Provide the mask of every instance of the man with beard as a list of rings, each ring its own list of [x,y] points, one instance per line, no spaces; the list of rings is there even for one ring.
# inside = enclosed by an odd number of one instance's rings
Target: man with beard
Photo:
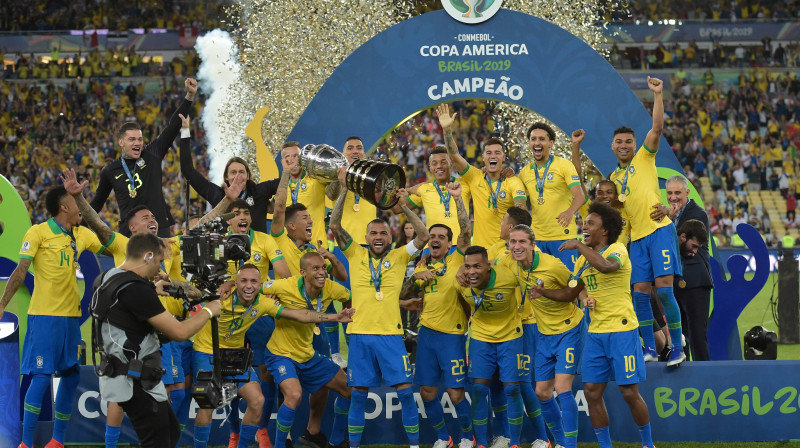
[[[454,182],[441,185],[446,189],[448,198],[453,200],[460,231],[456,250],[450,254],[453,233],[447,225],[438,222],[430,226],[429,256],[423,258],[425,263],[418,266],[413,275],[404,283],[400,299],[413,297],[422,292],[422,300],[418,306],[421,310],[414,383],[420,386],[420,393],[427,416],[438,436],[433,448],[448,448],[453,446],[453,440],[446,428],[442,406],[438,398],[438,386],[443,378],[447,392],[455,408],[461,429],[459,448],[473,448],[472,424],[470,406],[465,398],[464,383],[466,376],[466,339],[468,306],[458,298],[456,276],[458,269],[464,262],[464,251],[469,247],[470,235],[469,217],[461,195],[461,184]]]
[[[676,228],[668,217],[656,222],[651,219],[652,209],[659,207],[660,192],[655,161],[664,121],[663,84],[661,80],[648,77],[648,86],[654,94],[653,123],[640,149],[636,150],[634,129],[623,126],[615,130],[611,146],[618,160],[618,166],[608,178],[617,184],[619,192],[618,200],[623,203],[631,224],[631,237],[630,256],[633,269],[631,280],[638,319],[642,322],[653,321],[653,313],[650,303],[650,292],[654,281],[659,299],[664,308],[673,347],[666,365],[675,367],[685,360],[682,344],[682,334],[680,312],[673,290],[673,280],[683,274],[677,243]],[[651,327],[644,324],[641,328],[644,342],[643,352],[645,361],[657,360],[654,334]]]
[[[136,122],[125,122],[117,132],[117,139],[122,151],[122,157],[112,162],[102,169],[97,190],[91,204],[95,211],[100,212],[113,189],[118,204],[120,216],[127,216],[128,212],[137,205],[144,205],[155,215],[159,225],[159,237],[171,237],[170,227],[174,224],[174,220],[164,199],[162,188],[162,163],[182,125],[181,115],[188,117],[197,89],[197,81],[188,77],[185,82],[187,93],[185,99],[171,117],[167,125],[159,136],[148,144],[144,146],[142,130]],[[123,225],[119,232],[129,237],[128,229]],[[188,139],[189,128],[184,132]]]
[[[710,301],[710,293],[713,286],[710,271],[708,249],[708,234],[706,225],[699,219],[684,219],[678,232],[682,261],[684,265],[684,277],[677,282],[676,298],[681,308],[682,320],[687,323],[682,327],[688,343],[687,347],[692,349],[686,353],[695,361],[709,361],[710,357],[707,336],[707,332]]]
[[[286,319],[313,324],[329,320],[348,321],[353,311],[347,309],[338,314],[325,314],[315,311],[285,308],[281,303],[268,296],[261,296],[260,291],[262,286],[261,275],[258,269],[252,264],[245,264],[240,267],[236,275],[235,288],[229,297],[221,300],[221,312],[218,325],[220,348],[243,348],[246,330],[262,315],[269,315],[277,319]],[[245,381],[239,389],[239,395],[247,402],[247,409],[242,420],[238,448],[249,447],[255,439],[262,411],[264,399],[257,378],[256,372],[252,369],[232,379]],[[212,370],[212,344],[211,325],[207,323],[195,338],[193,358],[193,373]],[[206,448],[211,427],[213,409],[199,409],[195,421],[194,442],[195,448]]]
[[[419,254],[429,240],[429,232],[418,216],[405,205],[403,210],[416,231],[416,238],[403,247],[391,250],[392,236],[388,223],[381,219],[375,219],[368,224],[366,238],[368,249],[358,245],[342,226],[342,219],[347,192],[345,181],[346,168],[339,169],[340,192],[331,215],[330,226],[338,245],[348,258],[353,296],[353,305],[361,310],[347,329],[350,339],[350,364],[348,370],[349,384],[352,388],[349,416],[349,439],[351,448],[359,448],[365,421],[365,408],[369,387],[379,387],[382,377],[386,384],[395,388],[402,407],[402,419],[412,448],[419,448],[418,414],[411,386],[412,370],[402,337],[403,331],[401,322],[399,296],[408,262]],[[408,193],[402,188],[396,192],[402,204],[406,202]]]
[[[575,214],[586,199],[579,176],[573,164],[566,159],[550,154],[555,141],[556,135],[552,127],[542,121],[531,124],[527,132],[529,147],[534,157],[534,161],[520,171],[519,178],[524,184],[531,201],[533,223],[532,227],[537,238],[536,245],[545,253],[558,257],[567,268],[571,269],[577,256],[576,252],[558,250],[564,242],[577,237]],[[579,145],[585,135],[583,130],[577,130],[572,134],[573,144]],[[568,204],[566,210],[562,209]]]
[[[450,115],[448,104],[442,104],[436,108],[439,122],[443,129],[447,152],[454,167],[461,177],[460,182],[468,187],[473,200],[474,220],[474,235],[473,244],[487,248],[495,242],[500,228],[500,223],[509,207],[514,206],[527,209],[527,199],[523,185],[518,177],[502,178],[501,174],[506,157],[505,147],[499,138],[491,138],[484,142],[482,157],[486,173],[468,163],[459,153],[454,134],[454,123],[457,113]]]
[[[589,293],[584,305],[590,310],[590,322],[582,356],[582,376],[592,424],[601,448],[612,448],[608,414],[603,399],[603,394],[609,381],[614,379],[638,426],[644,447],[653,448],[648,409],[638,390],[638,383],[645,380],[646,372],[639,340],[638,325],[630,294],[631,263],[624,245],[617,241],[622,229],[621,217],[618,211],[605,204],[595,203],[590,208],[583,232],[584,244],[574,239],[563,244],[564,250],[577,249],[581,255],[574,268],[572,278],[565,289],[549,289],[539,286],[533,287],[533,293],[558,302],[573,302],[584,289]]]

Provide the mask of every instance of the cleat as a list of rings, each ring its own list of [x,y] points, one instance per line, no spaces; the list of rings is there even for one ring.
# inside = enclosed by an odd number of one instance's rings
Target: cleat
[[[549,441],[546,441],[542,439],[538,439],[531,443],[531,448],[550,448],[550,444]]]
[[[285,443],[286,448],[294,448],[294,445],[292,439],[289,437],[287,437]]]
[[[342,369],[346,369],[348,364],[347,361],[342,358],[341,354],[337,353],[331,355],[331,360],[336,364]]]
[[[502,436],[497,436],[493,438],[489,448],[510,448],[509,445],[510,439],[506,437]]]
[[[463,437],[459,443],[458,448],[474,448],[475,446],[474,440],[467,439]]]
[[[518,445],[514,444],[516,445],[512,445],[508,448],[520,448],[519,445]]]
[[[327,438],[320,432],[314,435],[310,434],[306,428],[303,435],[299,437],[298,441],[302,444],[311,448],[328,448],[328,443]]]
[[[269,437],[267,428],[262,428],[257,431],[256,436],[258,443],[259,448],[274,448]]]
[[[349,440],[345,439],[340,444],[336,445],[328,444],[328,448],[350,448]]]
[[[54,439],[51,439],[45,446],[45,448],[64,448],[64,445]]]
[[[658,361],[658,353],[657,353],[655,348],[651,347],[643,347],[643,354],[644,362],[653,362]]]
[[[670,367],[677,366],[686,360],[685,352],[681,349],[673,349],[670,354],[669,360],[667,362],[667,366]]]
[[[237,433],[230,433],[228,448],[237,448],[239,439],[239,434]]]
[[[451,436],[447,441],[440,439],[436,440],[433,445],[432,448],[452,448],[453,446],[453,441]]]

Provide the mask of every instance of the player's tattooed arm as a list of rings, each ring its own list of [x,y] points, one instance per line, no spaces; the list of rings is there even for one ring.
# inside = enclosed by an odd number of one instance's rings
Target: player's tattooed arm
[[[338,198],[331,213],[330,222],[329,226],[339,247],[344,249],[351,243],[352,239],[351,235],[342,227],[342,220],[344,208],[344,203],[346,198],[347,190],[343,180],[346,169],[342,167],[339,171],[339,184],[345,187],[340,189]]]
[[[525,210],[529,210],[527,199],[523,198],[517,198],[515,199],[514,200],[514,205]]]
[[[400,294],[400,299],[407,299],[416,296],[419,290],[417,286],[413,275],[407,279],[403,284]]]
[[[461,196],[462,189],[459,182],[452,182],[447,185],[447,189],[454,199],[456,206],[457,217],[459,225],[459,235],[457,243],[458,250],[465,251],[470,246],[471,236],[471,229],[468,212]]]
[[[429,233],[427,228],[418,215],[411,210],[407,205],[403,205],[401,210],[406,214],[407,220],[411,223],[416,235],[414,239],[414,244],[417,249],[423,249],[430,239]],[[396,193],[399,198],[401,203],[407,204],[408,192],[403,188],[399,188]]]
[[[335,201],[338,197],[341,189],[341,183],[337,180],[330,183],[326,186],[326,191],[325,193],[328,198]]]
[[[24,281],[25,276],[29,269],[32,260],[25,258],[20,258],[19,263],[9,278],[7,282],[1,298],[0,299],[0,317],[1,319],[6,307]]]
[[[455,169],[460,173],[467,169],[468,165],[467,161],[460,155],[455,138],[455,130],[453,126],[457,113],[449,114],[449,105],[445,104],[437,106],[436,110],[439,122],[443,129],[445,144],[446,149]]]
[[[73,196],[81,214],[89,228],[96,233],[101,244],[106,245],[111,241],[114,232],[101,220],[98,214],[84,198],[82,192],[89,182],[88,178],[82,182],[78,182],[76,172],[72,169],[65,169],[59,177],[67,192]]]

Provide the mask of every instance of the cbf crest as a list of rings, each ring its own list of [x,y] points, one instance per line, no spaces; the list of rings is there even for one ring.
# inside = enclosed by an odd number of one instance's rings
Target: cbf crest
[[[384,269],[388,269],[392,266],[391,265],[390,261],[386,260],[384,261],[383,262],[383,267]]]
[[[504,296],[502,293],[497,293],[495,296],[497,301],[502,300],[503,300]]]

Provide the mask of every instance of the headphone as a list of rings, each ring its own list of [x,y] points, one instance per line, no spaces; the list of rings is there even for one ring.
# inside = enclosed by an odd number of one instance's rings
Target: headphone
[[[150,253],[144,257],[144,262],[146,263],[153,259],[154,258],[154,254],[152,253]]]

